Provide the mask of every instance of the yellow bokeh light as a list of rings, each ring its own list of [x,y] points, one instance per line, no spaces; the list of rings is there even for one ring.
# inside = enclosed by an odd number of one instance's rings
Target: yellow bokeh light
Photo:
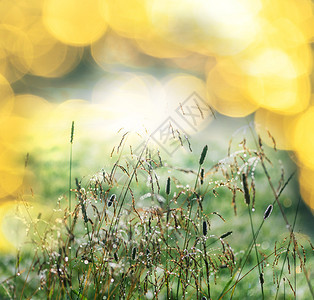
[[[257,15],[261,6],[260,1],[232,1],[228,0],[220,1],[205,1],[201,0],[195,1],[188,0],[180,1],[167,1],[153,0],[149,12],[153,25],[157,32],[169,41],[186,49],[209,55],[231,55],[239,52],[245,49],[254,39],[259,31],[259,23]]]
[[[146,35],[146,37],[141,39],[137,39],[136,42],[140,50],[145,53],[149,55],[154,57],[165,58],[182,57],[186,57],[190,52],[186,50],[181,46],[174,43],[164,38],[156,33],[152,31],[149,35]]]
[[[17,116],[27,119],[32,119],[38,116],[46,117],[44,116],[50,111],[53,106],[53,104],[52,104],[43,98],[40,97],[35,95],[29,94],[20,94],[15,97],[13,113]]]
[[[49,220],[54,215],[54,219],[61,216],[58,213],[53,211],[52,207],[47,206],[47,202],[44,206],[34,201],[33,197],[24,195],[22,200],[19,198],[12,198],[10,202],[4,202],[0,203],[0,253],[11,253],[22,246],[25,247],[25,242],[29,234],[29,228],[36,225],[36,233],[37,237],[41,237],[40,233],[42,229],[47,228]],[[41,217],[38,219],[39,213]]]
[[[30,69],[30,73],[38,76],[51,78],[56,77],[60,77],[74,69],[80,61],[82,57],[83,51],[81,48],[79,48],[68,46],[59,42],[57,42],[46,52],[43,55],[35,57],[32,64]]]
[[[0,199],[5,198],[5,197],[14,193],[22,186],[24,175],[24,166],[23,159],[25,155],[23,155],[16,150],[12,147],[6,146],[2,144],[0,154],[0,174],[1,178],[0,187]]]
[[[17,27],[21,29],[26,27],[29,23],[30,19],[25,17],[25,14],[19,5],[19,1],[4,0],[0,1],[0,19],[2,24],[11,25]]]
[[[13,115],[11,116],[1,123],[0,132],[0,141],[4,146],[4,144],[15,145],[19,145],[19,141],[20,141],[24,134],[24,130],[27,130],[27,122],[28,121],[23,118]]]
[[[303,166],[299,168],[299,182],[301,195],[306,204],[310,207],[313,213],[314,213],[314,192],[313,188],[314,176],[314,170],[312,169],[307,168]]]
[[[196,13],[196,19],[200,27],[202,46],[210,52],[219,55],[234,55],[246,49],[256,38],[260,33],[260,24],[259,13],[262,7],[262,4],[260,0],[237,0],[239,1],[229,0],[218,1],[212,0],[208,1],[204,0],[199,0],[199,6],[194,6],[194,10]]]
[[[45,77],[50,77],[52,76],[48,76],[57,69],[62,63],[65,59],[67,50],[67,45],[60,43],[54,43],[48,51],[41,55],[36,56],[33,61],[30,70],[30,72],[34,75]]]
[[[261,137],[264,142],[271,147],[275,146],[271,136],[275,139],[276,149],[293,150],[292,140],[293,134],[292,134],[295,122],[296,122],[297,116],[290,116],[277,114],[268,110],[260,109],[255,112],[254,120],[255,126],[256,131]]]
[[[25,35],[26,33],[33,46],[35,57],[44,55],[47,52],[59,41],[51,35],[47,30],[42,21],[42,18],[39,16],[35,16],[37,17],[32,17],[32,23],[24,29]]]
[[[288,79],[277,76],[259,76],[257,77],[249,77],[248,82],[248,89],[251,101],[254,101],[257,105],[275,112],[283,114],[295,114],[304,111],[309,104],[310,96],[310,85],[309,78],[304,76],[294,79]]]
[[[254,112],[259,106],[255,103],[251,103],[247,88],[247,79],[231,60],[221,60],[209,73],[207,77],[207,87],[209,103],[219,112],[228,116],[235,117],[244,117]]]
[[[150,1],[148,0],[117,0],[113,1],[102,1],[101,6],[101,11],[105,19],[107,19],[111,27],[118,33],[123,36],[130,38],[143,38],[151,29],[151,23],[148,17],[147,12],[147,6]]]
[[[219,1],[209,0],[45,0],[2,0],[0,4],[0,72],[0,173],[2,177],[0,198],[5,199],[15,197],[22,187],[25,173],[23,159],[27,151],[52,148],[65,149],[68,145],[70,123],[75,120],[77,140],[91,142],[93,138],[106,140],[114,136],[120,128],[140,132],[152,132],[194,92],[220,113],[233,117],[244,117],[255,112],[256,130],[269,145],[273,145],[267,130],[275,137],[277,148],[295,150],[301,168],[314,169],[313,108],[306,110],[310,104],[312,64],[313,54],[310,45],[314,36],[313,2],[309,0],[223,0]],[[26,74],[49,78],[61,77],[73,70],[81,61],[83,55],[86,63],[90,63],[91,58],[106,71],[114,71],[96,84],[91,97],[92,103],[84,100],[69,100],[59,105],[53,104],[35,95],[14,95],[10,83],[15,83],[16,91],[25,92],[25,85],[35,78],[31,76],[25,77],[25,82],[19,80]],[[151,73],[162,67],[169,74],[175,66],[175,73],[160,80],[148,74],[119,73],[122,68],[148,68]],[[313,192],[303,182],[306,174],[313,179],[312,171],[302,171],[300,177],[301,194],[313,209]],[[193,132],[183,120],[179,125],[189,134]],[[209,123],[204,121],[196,127],[200,130]],[[88,56],[86,45],[90,45],[92,57]],[[180,73],[183,69],[197,76]],[[71,98],[67,90],[61,97]],[[82,70],[77,70],[71,80]],[[110,31],[105,35],[109,25]]]
[[[0,190],[1,188],[0,194],[0,198],[7,197],[5,196],[10,195],[16,192],[22,185],[23,184],[24,172],[21,172],[21,170],[16,170],[18,171],[13,170],[13,169],[6,171],[0,169],[1,178],[2,178],[0,185]]]
[[[292,142],[293,142],[294,149],[301,164],[310,168],[314,170],[314,140],[313,136],[314,128],[314,106],[310,106],[309,109],[302,114],[297,118],[293,133],[293,138]]]
[[[313,35],[313,26],[309,26],[313,20],[313,4],[311,0],[297,0],[299,1],[291,0],[279,0],[275,2],[270,0],[263,0],[263,12],[266,17],[272,22],[274,22],[282,18],[287,18],[297,25],[305,35],[310,39]]]
[[[8,118],[12,111],[14,104],[14,94],[12,89],[10,85],[6,79],[0,74],[0,125],[7,118]]]
[[[91,51],[93,58],[100,67],[107,71],[113,68],[121,65],[131,67],[146,67],[152,65],[150,59],[140,52],[137,47],[134,41],[130,39],[120,36],[111,30],[97,41],[91,45]]]
[[[88,45],[100,38],[103,35],[107,28],[107,23],[102,15],[100,11],[100,0],[91,0],[87,1],[83,0],[69,0],[65,1],[61,0],[45,0],[43,8],[43,21],[50,33],[63,43],[76,46],[81,46]]]
[[[10,241],[9,237],[13,232],[8,232],[6,224],[5,224],[8,219],[13,219],[12,214],[14,214],[16,203],[12,201],[8,202],[0,203],[0,253],[8,253],[14,251],[16,246],[17,246],[16,242],[16,238],[14,242],[14,239]],[[12,224],[11,222],[11,227],[13,227]],[[15,238],[17,237],[15,234]]]
[[[30,67],[33,57],[33,46],[27,35],[23,31],[16,27],[9,25],[0,25],[0,73],[10,82],[14,82],[23,77],[25,73],[27,73]]]

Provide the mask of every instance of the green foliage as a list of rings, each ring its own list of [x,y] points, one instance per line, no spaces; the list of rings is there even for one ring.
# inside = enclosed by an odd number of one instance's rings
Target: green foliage
[[[145,145],[139,155],[124,156],[130,159],[124,159],[122,152],[125,142],[119,145],[121,149],[110,171],[102,170],[90,178],[76,181],[71,210],[67,206],[68,201],[59,201],[57,208],[63,212],[59,218],[52,217],[44,232],[39,234],[35,223],[31,224],[29,240],[32,244],[33,252],[22,249],[16,259],[6,264],[14,267],[10,270],[4,263],[1,267],[5,269],[0,288],[0,299],[154,299],[231,299],[274,299],[301,293],[303,298],[312,296],[307,268],[306,259],[313,250],[311,244],[305,236],[294,232],[297,214],[293,208],[289,214],[279,208],[280,202],[288,196],[283,193],[289,188],[291,178],[280,168],[273,150],[263,146],[261,140],[249,149],[245,139],[240,142],[241,147],[216,163],[210,165],[210,151],[206,145],[199,156],[191,154],[192,168],[172,167]],[[290,218],[292,223],[285,223]]]

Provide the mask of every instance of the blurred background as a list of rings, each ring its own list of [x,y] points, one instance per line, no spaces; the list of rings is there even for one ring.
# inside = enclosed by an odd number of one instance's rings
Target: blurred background
[[[253,122],[256,131],[271,147],[275,146],[296,166],[300,193],[308,211],[314,212],[314,101],[312,87],[314,80],[312,67],[314,30],[313,3],[308,0],[220,0],[173,0],[88,0],[0,0],[0,223],[0,251],[11,249],[9,238],[10,217],[14,213],[15,201],[21,198],[43,205],[56,200],[61,193],[67,193],[71,122],[75,122],[73,173],[78,177],[92,174],[105,166],[112,150],[125,132],[135,132],[141,135],[159,134],[168,118],[200,148],[211,140],[217,153],[213,160],[226,156],[229,141],[236,130]],[[165,151],[170,160],[172,153]]]

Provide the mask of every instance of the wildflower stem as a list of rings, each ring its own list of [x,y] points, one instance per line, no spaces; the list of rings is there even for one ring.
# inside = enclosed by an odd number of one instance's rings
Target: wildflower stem
[[[72,210],[71,195],[72,195],[71,191],[72,175],[72,170],[73,148],[74,128],[74,121],[72,121],[71,131],[70,142],[70,150],[69,169],[69,189],[68,193],[69,209],[69,224],[70,232],[72,229]],[[72,246],[71,248],[72,242],[72,238],[70,235],[69,240],[70,250],[69,253],[69,261],[70,277],[70,281],[72,285]]]
[[[299,208],[299,206],[301,199],[299,198],[298,204],[296,210],[296,211],[292,228],[287,249],[285,253],[284,259],[281,270],[278,282],[275,298],[275,300],[277,299],[280,285],[282,276],[283,274],[283,270],[286,262],[290,247],[292,241],[294,237],[293,233],[296,222],[298,212]],[[295,255],[294,258],[294,264],[296,263],[295,259]],[[296,290],[295,288],[295,292],[296,294]]]
[[[254,230],[252,218],[250,205],[247,205],[248,209],[250,220],[251,227],[253,239],[255,251],[257,262],[259,275],[259,279],[261,275],[261,271],[259,259],[257,248],[256,241],[256,236],[254,232]],[[260,278],[261,289],[262,295],[262,299],[264,299],[264,295],[263,284],[262,280]]]

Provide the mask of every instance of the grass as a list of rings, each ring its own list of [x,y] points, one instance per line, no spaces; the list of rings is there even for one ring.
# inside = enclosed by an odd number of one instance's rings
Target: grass
[[[112,156],[113,163],[109,171],[102,170],[90,178],[72,179],[72,151],[74,127],[72,122],[70,150],[69,183],[69,193],[60,198],[50,218],[29,218],[27,224],[28,238],[24,247],[18,250],[15,258],[8,256],[6,265],[0,262],[3,273],[0,286],[0,299],[253,299],[313,299],[310,271],[313,246],[308,238],[295,230],[299,205],[288,210],[282,207],[295,173],[287,174],[280,163],[276,149],[266,147],[261,139],[254,136],[249,143],[249,137],[230,143],[227,156],[213,164],[209,161],[211,145],[205,146],[198,156],[190,151],[191,168],[172,166],[150,147],[147,139],[138,155],[127,151],[127,135],[123,136],[122,140]],[[19,205],[28,206],[25,201]]]

